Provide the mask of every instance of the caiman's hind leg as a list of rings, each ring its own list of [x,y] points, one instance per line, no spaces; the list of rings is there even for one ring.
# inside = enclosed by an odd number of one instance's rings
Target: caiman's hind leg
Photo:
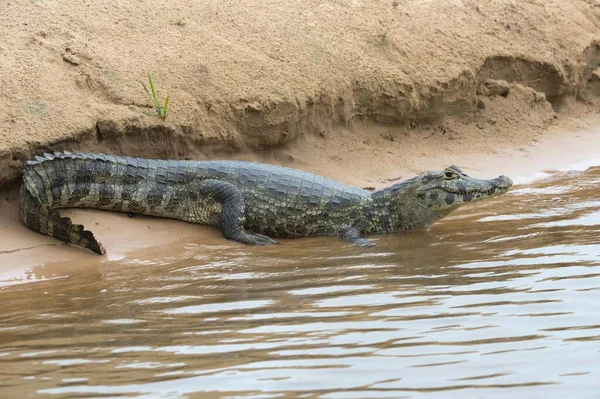
[[[236,186],[230,183],[211,179],[207,179],[200,182],[200,195],[205,196],[209,196],[222,205],[222,210],[220,220],[220,225],[224,237],[228,239],[249,245],[261,245],[276,244],[278,242],[267,236],[255,233],[249,233],[244,230],[245,218],[245,204],[243,194]]]
[[[42,234],[57,238],[57,239],[83,247],[88,248],[99,254],[105,254],[106,252],[101,243],[97,241],[93,234],[89,231],[85,230],[82,225],[77,225],[72,223],[70,218],[61,216],[57,211],[53,210],[47,205],[43,205],[38,199],[33,196],[24,184],[21,189],[20,198],[20,217],[23,223],[31,229]]]

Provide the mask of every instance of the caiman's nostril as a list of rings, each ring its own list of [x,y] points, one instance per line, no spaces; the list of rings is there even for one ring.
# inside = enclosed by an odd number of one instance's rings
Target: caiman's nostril
[[[497,179],[494,180],[500,180],[503,186],[504,185],[512,186],[513,182],[510,178],[504,175],[502,175],[497,178]]]

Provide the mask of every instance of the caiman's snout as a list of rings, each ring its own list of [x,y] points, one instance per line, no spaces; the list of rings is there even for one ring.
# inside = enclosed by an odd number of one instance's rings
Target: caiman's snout
[[[493,179],[485,179],[485,180],[473,178],[465,174],[455,166],[450,166],[442,172],[433,172],[423,176],[422,183],[417,196],[428,208],[446,211],[454,209],[461,204],[481,200],[505,193],[512,187],[513,181],[508,177],[503,175]]]
[[[462,197],[462,202],[469,202],[483,199],[506,193],[511,188],[513,184],[512,180],[506,176],[502,175],[497,178],[486,180],[470,179],[465,177],[466,186],[471,188],[469,191],[467,188],[467,194]]]
[[[512,186],[513,182],[509,177],[502,175],[492,181],[494,186],[497,191],[498,189],[498,193],[504,193],[508,191]]]

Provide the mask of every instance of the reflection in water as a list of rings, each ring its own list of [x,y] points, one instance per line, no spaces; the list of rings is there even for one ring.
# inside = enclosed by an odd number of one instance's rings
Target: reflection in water
[[[99,270],[78,272],[71,267],[69,277],[10,287],[0,291],[3,306],[0,315],[0,390],[4,397],[19,397],[34,393],[60,397],[118,396],[197,397],[210,392],[211,396],[248,397],[316,396],[326,398],[404,397],[485,398],[563,396],[594,399],[600,389],[600,319],[600,267],[600,168],[581,173],[566,173],[501,197],[464,208],[429,231],[380,238],[375,248],[355,248],[331,238],[293,239],[269,248],[246,248],[231,243],[220,247],[180,243],[162,252],[181,254],[177,257],[154,259],[147,255],[132,260],[106,261]]]

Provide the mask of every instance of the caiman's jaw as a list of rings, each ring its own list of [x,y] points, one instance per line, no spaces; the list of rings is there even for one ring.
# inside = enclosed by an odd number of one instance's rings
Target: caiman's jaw
[[[442,172],[433,172],[422,176],[421,186],[417,190],[417,196],[424,204],[428,208],[434,210],[451,210],[464,203],[475,201],[488,198],[505,193],[509,190],[512,185],[512,180],[504,175],[494,179],[486,180],[475,179],[468,176],[455,166],[450,166]]]
[[[477,199],[482,199],[505,193],[509,190],[512,185],[512,180],[505,176],[501,176],[492,180],[484,180],[470,179],[472,184],[474,180],[479,184],[475,185],[471,184],[470,186],[464,187],[460,183],[455,186],[445,187],[441,187],[442,190],[450,194],[462,195],[465,203]]]

